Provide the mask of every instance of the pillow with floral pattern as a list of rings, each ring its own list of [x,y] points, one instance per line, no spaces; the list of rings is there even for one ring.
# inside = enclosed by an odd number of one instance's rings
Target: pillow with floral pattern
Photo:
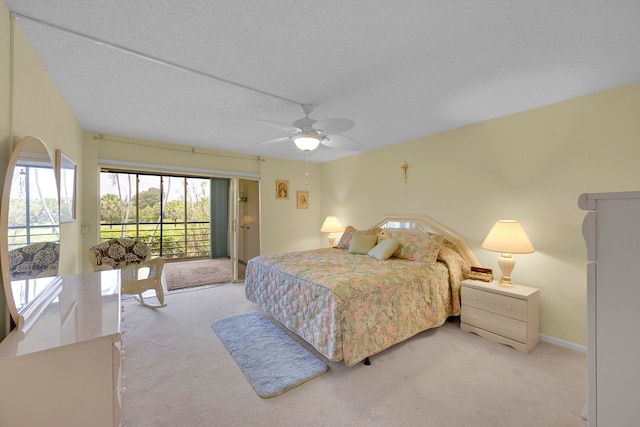
[[[394,255],[395,257],[419,262],[423,262],[433,266],[437,260],[438,254],[443,243],[444,239],[444,235],[428,234],[416,234],[396,232],[392,235],[399,242],[399,246]]]

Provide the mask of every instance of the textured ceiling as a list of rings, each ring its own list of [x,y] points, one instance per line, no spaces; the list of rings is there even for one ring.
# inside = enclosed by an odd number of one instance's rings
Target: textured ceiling
[[[204,147],[294,159],[304,158],[292,145],[256,146],[258,142],[285,135],[256,121],[262,119],[290,124],[303,115],[298,104],[311,103],[316,108],[310,116],[318,120],[342,116],[356,121],[356,126],[343,134],[361,142],[366,151],[630,83],[640,81],[640,0],[551,0],[523,2],[495,0],[438,1],[432,0],[243,0],[174,0],[5,0],[7,4],[85,130]],[[309,161],[322,162],[354,154],[350,151],[320,148]]]

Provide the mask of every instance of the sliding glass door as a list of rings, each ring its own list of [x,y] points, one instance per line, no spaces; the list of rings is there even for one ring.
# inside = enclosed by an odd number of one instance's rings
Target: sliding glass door
[[[187,259],[229,256],[228,239],[228,197],[229,179],[145,174],[132,172],[101,171],[101,216],[100,237],[101,241],[117,237],[131,237],[145,241],[151,245],[153,256],[162,256],[166,259]]]
[[[101,242],[116,237],[129,237],[142,240],[151,245],[153,256],[161,256],[168,260],[183,260],[205,258],[231,258],[233,281],[244,280],[245,266],[250,259],[260,254],[260,199],[259,182],[255,180],[235,178],[195,177],[111,170],[102,170],[101,175],[101,205],[100,236]]]

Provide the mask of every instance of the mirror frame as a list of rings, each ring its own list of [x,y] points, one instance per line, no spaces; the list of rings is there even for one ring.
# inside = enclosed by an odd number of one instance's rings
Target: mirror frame
[[[77,176],[77,167],[76,163],[63,153],[60,149],[56,149],[55,175],[58,188],[59,212],[60,210],[59,222],[71,222],[76,220],[76,198]],[[69,215],[66,215],[66,210],[63,215],[62,200],[70,198],[68,197],[70,192],[71,203]]]
[[[39,138],[32,136],[25,136],[18,141],[13,150],[8,165],[3,188],[2,199],[2,204],[0,208],[0,264],[7,305],[12,319],[15,325],[19,326],[22,322],[20,322],[20,318],[23,313],[33,311],[40,301],[60,279],[58,275],[44,278],[34,279],[34,287],[40,291],[40,295],[33,295],[30,301],[23,308],[22,312],[18,312],[17,306],[12,284],[8,250],[9,245],[8,236],[8,224],[11,188],[14,171],[25,147],[30,143],[35,142],[41,144],[48,158],[55,175],[55,165],[44,142]],[[26,282],[18,280],[12,283]],[[58,201],[58,216],[59,218],[59,198]],[[58,231],[60,229],[58,217]],[[59,193],[59,189],[55,192]]]

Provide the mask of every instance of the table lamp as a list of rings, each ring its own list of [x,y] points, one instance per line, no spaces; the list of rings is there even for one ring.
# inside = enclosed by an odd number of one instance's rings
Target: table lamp
[[[335,233],[344,231],[344,227],[341,224],[338,218],[334,216],[327,216],[322,226],[320,231],[330,233],[328,237],[329,244],[330,248],[334,246],[336,237]]]
[[[515,220],[500,220],[495,223],[487,236],[481,246],[488,250],[501,253],[498,259],[498,263],[502,276],[497,285],[511,288],[515,286],[511,283],[511,273],[515,264],[515,260],[511,254],[524,254],[536,252],[531,242],[519,222]]]

